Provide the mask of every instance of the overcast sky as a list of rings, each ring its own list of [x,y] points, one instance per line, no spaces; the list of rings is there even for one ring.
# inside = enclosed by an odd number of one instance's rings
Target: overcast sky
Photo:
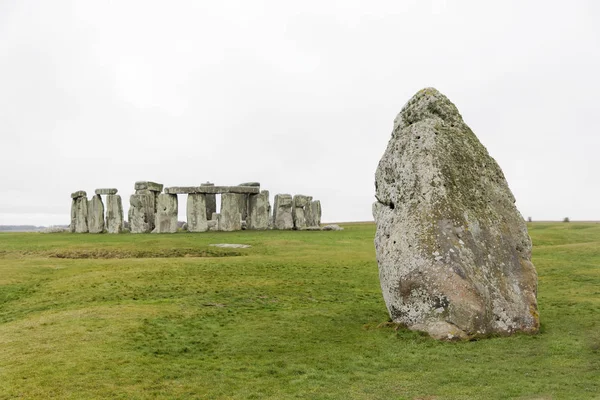
[[[600,3],[593,1],[469,1],[465,0],[363,1],[151,1],[143,0],[85,1],[1,0],[0,9],[0,224],[69,224],[71,191],[118,187],[126,212],[135,181],[150,180],[170,186],[197,185],[208,180],[222,186],[258,180],[273,196],[277,193],[306,194],[322,201],[324,221],[372,220],[371,205],[374,200],[374,172],[389,140],[394,118],[408,99],[421,88],[434,86],[456,104],[464,119],[502,168],[524,218],[600,220]],[[185,196],[180,196],[180,219],[185,219]]]

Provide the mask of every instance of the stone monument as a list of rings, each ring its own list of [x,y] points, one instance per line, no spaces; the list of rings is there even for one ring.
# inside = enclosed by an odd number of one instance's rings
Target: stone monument
[[[429,88],[420,91],[406,104],[395,119],[392,136],[375,174],[376,202],[372,208],[377,227],[375,243],[380,279],[384,299],[392,320],[440,339],[466,339],[493,334],[507,335],[516,332],[536,333],[540,326],[536,299],[537,275],[531,260],[531,244],[525,221],[515,207],[515,200],[500,168],[464,121],[453,103],[435,89]]]

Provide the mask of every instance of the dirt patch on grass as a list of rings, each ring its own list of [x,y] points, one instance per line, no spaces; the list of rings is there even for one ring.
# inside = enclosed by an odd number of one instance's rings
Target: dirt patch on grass
[[[240,256],[244,254],[243,252],[234,250],[215,248],[206,249],[182,248],[174,248],[170,249],[142,249],[138,250],[134,249],[71,249],[59,250],[48,252],[45,255],[52,258],[71,259],[116,259],[139,258],[168,258],[191,257],[229,257]]]

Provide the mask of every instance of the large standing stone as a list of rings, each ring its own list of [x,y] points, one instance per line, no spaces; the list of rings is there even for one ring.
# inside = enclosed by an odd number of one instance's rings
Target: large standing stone
[[[154,224],[154,213],[155,197],[153,193],[150,192],[142,194],[133,194],[130,196],[129,221],[129,228],[131,233],[148,233],[152,231]]]
[[[177,195],[163,193],[158,195],[156,219],[156,224],[155,229],[151,232],[156,233],[176,233],[178,227],[177,223],[178,209],[178,200]]]
[[[242,221],[246,221],[248,217],[249,199],[249,194],[243,194],[243,195],[239,197],[240,204],[240,208],[242,215]],[[237,186],[250,187],[260,187],[260,183],[258,182],[245,182],[247,183],[242,183]]]
[[[206,215],[208,219],[212,219],[212,214],[217,212],[216,203],[216,194],[206,194],[205,196],[206,208]],[[207,182],[202,184],[201,185],[201,186],[206,187],[213,187],[214,185],[213,183]]]
[[[223,193],[221,196],[221,211],[218,217],[218,229],[221,231],[235,231],[243,229],[242,228],[241,220],[242,214],[240,207],[241,203],[240,199],[244,194],[230,193]]]
[[[321,220],[321,205],[319,200],[315,200],[309,202],[305,208],[305,212],[306,224],[307,226],[312,228],[320,226]]]
[[[517,331],[538,332],[539,322],[536,298],[537,276],[531,261],[531,243],[524,220],[514,205],[514,198],[499,167],[463,120],[454,104],[436,90],[429,88],[420,91],[406,104],[395,120],[392,137],[376,171],[376,201],[373,211],[377,227],[375,244],[383,296],[392,319],[414,330],[424,331],[439,339],[468,338],[490,334],[509,334]]]
[[[135,183],[135,194],[130,197],[130,207],[129,211],[130,233],[145,233],[152,232],[155,227],[155,216],[157,212],[157,206],[158,196],[163,189],[163,185],[158,183],[147,181],[139,181]]]
[[[85,191],[78,191],[71,194],[72,201],[71,210],[71,218],[70,231],[74,233],[84,233],[88,232],[88,204],[87,195]]]
[[[106,207],[106,229],[109,234],[117,234],[123,232],[123,225],[124,217],[121,196],[114,194],[109,194],[106,198],[107,202]]]
[[[208,230],[207,218],[206,211],[206,195],[202,194],[188,194],[187,203],[187,207],[186,211],[187,215],[188,231],[191,232],[204,232]]]
[[[88,229],[89,233],[103,233],[104,229],[104,205],[100,195],[95,195],[88,201]]]
[[[306,212],[305,210],[312,200],[312,197],[308,196],[300,195],[295,195],[293,198],[293,204],[292,213],[293,217],[294,229],[298,230],[302,230],[307,228]]]
[[[248,208],[247,229],[256,230],[266,230],[269,226],[270,214],[269,191],[264,190],[259,194],[249,194]]]
[[[273,229],[284,230],[293,229],[294,225],[292,214],[292,196],[289,194],[277,194],[274,199],[273,214]]]

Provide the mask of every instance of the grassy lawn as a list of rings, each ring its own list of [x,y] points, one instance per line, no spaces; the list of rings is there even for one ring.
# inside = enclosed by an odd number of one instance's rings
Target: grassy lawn
[[[529,223],[534,246],[534,260],[539,276],[538,300],[542,325],[541,334],[456,343],[437,342],[425,336],[390,326],[380,290],[373,243],[375,227],[371,223],[344,224],[345,231],[313,232],[281,231],[160,235],[114,235],[15,233],[0,233],[0,399],[24,398],[225,399],[589,399],[600,398],[600,223]],[[210,243],[240,243],[253,245],[247,249],[209,248]]]

